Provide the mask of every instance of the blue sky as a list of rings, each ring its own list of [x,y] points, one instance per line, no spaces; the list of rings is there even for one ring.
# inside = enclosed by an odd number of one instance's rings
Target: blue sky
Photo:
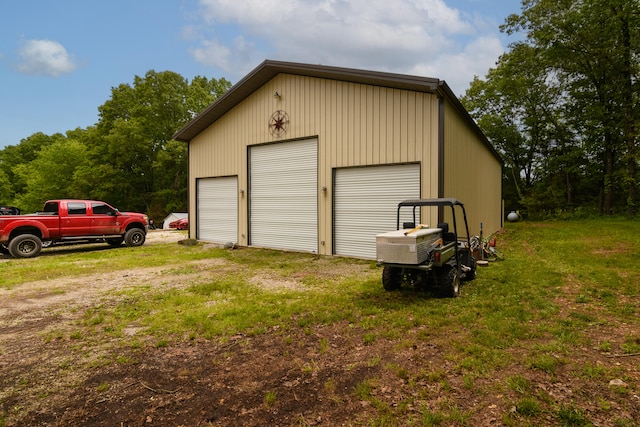
[[[100,1],[78,0],[4,0],[0,9],[0,148],[15,144],[37,132],[50,134],[91,126],[98,122],[98,107],[110,98],[112,87],[133,82],[134,76],[144,76],[147,71],[173,71],[190,80],[195,76],[225,78],[234,83],[266,59],[319,64],[434,77],[445,80],[459,97],[463,95],[474,75],[483,77],[513,40],[498,31],[508,14],[521,12],[520,0],[116,0]]]

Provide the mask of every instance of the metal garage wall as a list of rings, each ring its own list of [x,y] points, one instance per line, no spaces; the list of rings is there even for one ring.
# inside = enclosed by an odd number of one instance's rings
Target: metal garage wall
[[[250,185],[249,192],[249,245],[256,246],[314,252],[318,252],[318,187],[317,183],[318,167],[318,154],[317,139],[311,139],[250,147],[249,156]]]
[[[334,254],[374,259],[376,255],[375,238],[376,234],[396,229],[397,206],[400,201],[408,199],[416,199],[420,197],[420,164],[407,164],[403,165],[394,165],[336,169],[334,191]],[[401,221],[412,221],[412,215],[404,217]]]
[[[446,103],[444,130],[445,129],[443,177],[444,197],[455,197],[464,203],[467,215],[471,235],[479,235],[481,222],[485,236],[497,231],[502,227],[502,170],[500,160],[483,144],[481,140],[462,119],[450,103]],[[445,216],[446,221],[452,221]]]
[[[238,242],[238,190],[237,177],[231,177],[207,178],[197,179],[197,239],[219,242]]]
[[[256,229],[249,231],[250,221],[249,157],[252,147],[272,142],[303,140],[318,137],[317,187],[314,193],[317,197],[318,223],[317,237],[319,253],[329,255],[334,253],[333,194],[333,176],[335,168],[417,163],[421,164],[421,198],[438,197],[438,98],[436,94],[397,89],[385,86],[376,86],[374,82],[367,84],[289,74],[278,74],[258,88],[189,142],[189,212],[196,212],[196,179],[202,177],[237,175],[239,188],[238,237],[240,246],[250,246],[250,234],[256,237]],[[285,136],[270,135],[268,123],[271,116],[277,110],[286,111],[290,120]],[[276,98],[272,95],[277,91],[282,97]],[[195,221],[190,231],[195,235]],[[326,186],[326,192],[319,191]]]

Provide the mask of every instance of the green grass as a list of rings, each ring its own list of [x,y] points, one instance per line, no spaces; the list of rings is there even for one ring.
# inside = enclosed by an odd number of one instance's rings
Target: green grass
[[[617,372],[588,359],[576,357],[587,349],[605,360],[610,355],[623,357],[640,353],[640,322],[637,302],[640,295],[640,222],[616,219],[559,222],[507,224],[507,232],[498,236],[498,245],[506,259],[479,269],[477,279],[463,286],[460,298],[443,300],[410,290],[389,293],[381,289],[380,270],[373,262],[257,249],[226,250],[197,246],[160,245],[81,252],[64,252],[31,260],[11,260],[1,265],[0,288],[19,289],[22,283],[40,280],[48,280],[53,289],[61,270],[68,277],[130,270],[144,266],[162,268],[161,280],[176,280],[205,267],[209,273],[206,280],[164,290],[151,282],[112,293],[117,303],[96,304],[85,312],[81,323],[66,338],[90,345],[107,337],[119,338],[122,345],[138,348],[145,337],[155,346],[164,347],[183,340],[204,339],[224,341],[236,334],[255,335],[276,332],[284,336],[298,329],[308,334],[322,325],[343,324],[360,333],[359,346],[374,347],[391,340],[399,350],[431,346],[438,349],[446,365],[416,370],[394,363],[383,363],[377,354],[361,363],[390,372],[391,377],[402,380],[412,391],[414,401],[388,405],[378,397],[379,377],[365,378],[353,388],[353,394],[376,409],[379,416],[365,425],[403,425],[410,418],[413,425],[471,425],[468,409],[451,397],[457,388],[487,395],[498,395],[510,403],[501,409],[506,425],[537,425],[536,419],[550,420],[551,425],[592,425],[590,411],[571,401],[560,403],[529,379],[532,375],[554,384],[561,375],[565,381],[599,381],[606,385]],[[611,411],[611,401],[639,394],[640,384],[626,377],[630,390],[604,398],[595,410],[604,413]],[[606,326],[625,326],[620,336],[598,335],[598,330]],[[270,280],[294,280],[299,286],[272,288],[263,284]],[[126,337],[123,331],[132,324],[144,331],[143,336]],[[190,262],[224,259],[224,268],[212,263],[210,267]],[[268,392],[264,400],[267,406],[277,405],[275,392]],[[327,340],[318,341],[319,355],[330,353]],[[441,403],[436,406],[423,404],[436,399]],[[308,364],[300,369],[314,371],[315,366]],[[618,418],[619,426],[633,420]],[[417,412],[407,413],[410,406]],[[583,406],[592,401],[586,397]]]

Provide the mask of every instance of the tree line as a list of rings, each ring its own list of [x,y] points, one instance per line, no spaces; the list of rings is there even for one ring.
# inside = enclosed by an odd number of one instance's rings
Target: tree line
[[[122,84],[111,89],[111,98],[98,107],[99,120],[95,125],[52,135],[36,133],[22,140],[18,145],[5,147],[0,153],[0,204],[17,206],[25,213],[39,211],[46,200],[64,198],[99,199],[107,202],[120,209],[147,213],[152,219],[161,220],[170,212],[187,212],[187,145],[172,139],[173,134],[230,88],[231,84],[225,79],[210,79],[198,76],[189,81],[178,74],[170,71],[158,72],[151,70],[143,77],[135,76],[133,84]]]
[[[623,214],[633,217],[637,214],[638,194],[638,133],[639,129],[640,2],[633,0],[522,0],[522,13],[509,16],[501,28],[506,34],[524,34],[523,40],[514,42],[483,79],[476,77],[461,100],[504,159],[504,198],[507,209],[518,209],[537,217],[567,212],[597,213],[602,215]]]

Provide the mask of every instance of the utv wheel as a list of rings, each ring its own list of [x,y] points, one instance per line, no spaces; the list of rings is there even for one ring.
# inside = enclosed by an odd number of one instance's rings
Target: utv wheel
[[[125,239],[122,237],[119,238],[112,238],[106,239],[106,241],[109,245],[113,247],[117,247],[121,245]]]
[[[125,233],[124,237],[124,241],[126,245],[131,247],[134,246],[140,246],[144,244],[146,236],[144,230],[137,228],[132,228]]]
[[[29,258],[37,256],[40,252],[42,248],[42,241],[37,236],[30,234],[24,234],[16,237],[9,242],[8,246],[8,250],[11,255],[16,258]]]
[[[442,270],[438,276],[438,289],[437,289],[439,296],[447,298],[451,298],[459,296],[460,291],[460,276],[457,268],[449,265],[448,265],[442,267]]]
[[[402,272],[402,268],[398,267],[385,266],[383,270],[382,277],[382,281],[384,289],[388,291],[392,291],[399,290],[401,287],[403,274]]]

